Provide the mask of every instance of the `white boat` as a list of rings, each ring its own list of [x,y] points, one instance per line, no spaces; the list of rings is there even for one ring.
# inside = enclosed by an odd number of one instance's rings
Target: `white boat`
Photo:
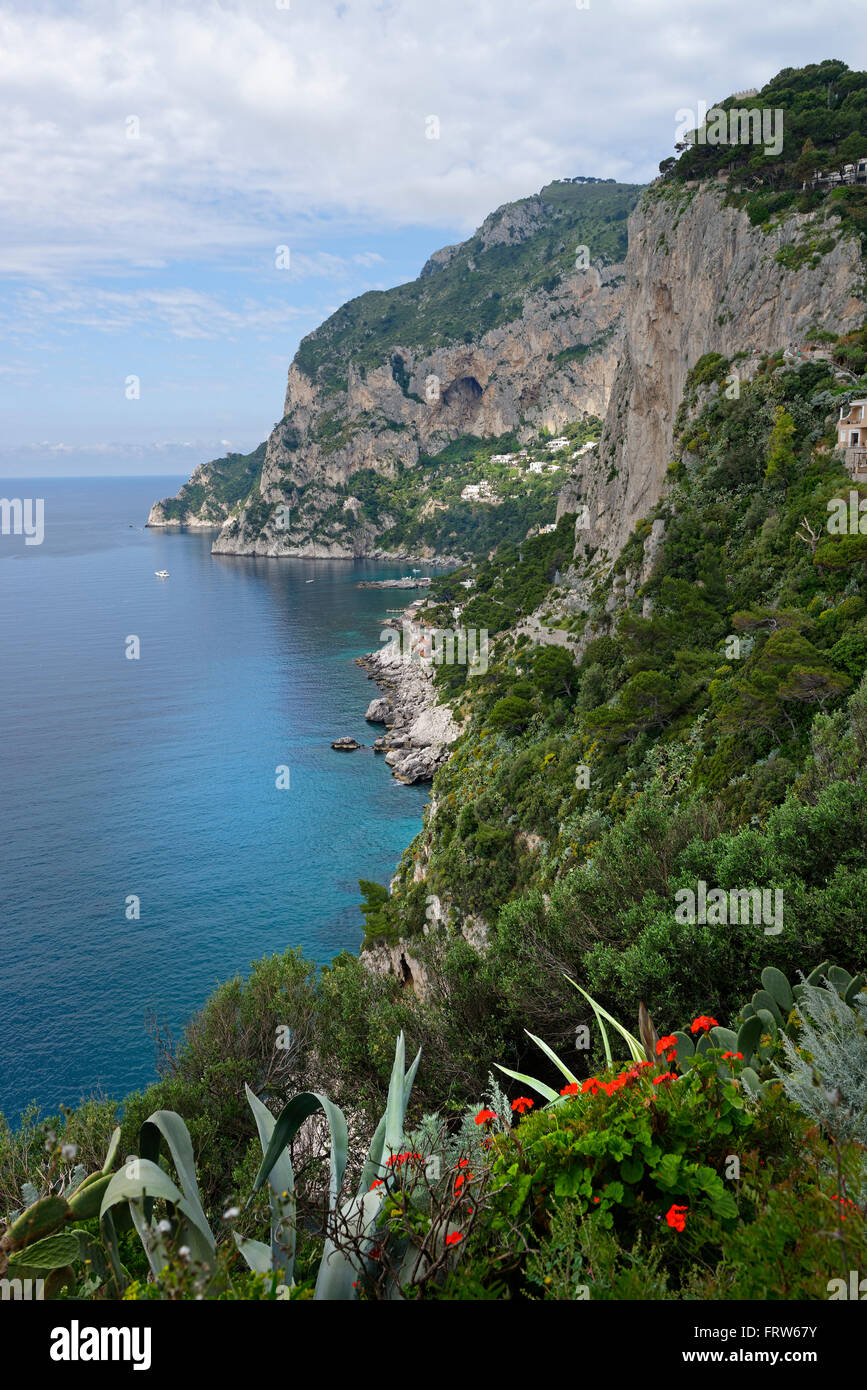
[[[159,571],[155,571],[155,577],[158,577],[162,579],[167,579],[169,576],[169,572],[166,570],[161,570]]]

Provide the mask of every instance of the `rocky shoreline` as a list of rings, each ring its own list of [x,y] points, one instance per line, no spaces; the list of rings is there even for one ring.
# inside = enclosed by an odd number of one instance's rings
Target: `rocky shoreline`
[[[402,643],[388,643],[382,649],[355,659],[384,693],[369,703],[365,716],[369,723],[385,725],[386,732],[373,743],[374,752],[384,753],[395,779],[407,785],[432,779],[437,768],[449,758],[452,745],[463,730],[448,707],[437,703],[431,658],[424,656],[426,627],[416,619],[423,600],[417,600],[405,609],[399,619],[386,619],[383,626],[401,633]]]

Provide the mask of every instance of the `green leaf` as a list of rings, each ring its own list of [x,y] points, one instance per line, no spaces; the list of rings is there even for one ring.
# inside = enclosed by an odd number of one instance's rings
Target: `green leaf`
[[[759,1016],[764,1012],[770,1013],[778,1026],[782,1026],[784,1022],[783,1016],[773,996],[767,990],[758,990],[753,996],[752,1002]]]
[[[775,967],[767,966],[761,973],[762,984],[767,992],[773,997],[783,1014],[788,1014],[794,1005],[794,998],[790,984],[784,973]]]
[[[157,1163],[159,1158],[160,1136],[164,1138],[168,1146],[185,1200],[185,1211],[195,1228],[212,1252],[215,1248],[216,1243],[208,1225],[199,1197],[192,1144],[186,1124],[176,1112],[161,1110],[151,1114],[141,1127],[140,1134],[141,1158]],[[145,1216],[149,1221],[153,1202],[145,1201]]]
[[[89,1179],[78,1189],[68,1202],[76,1222],[89,1220],[99,1215],[102,1200],[111,1180],[111,1174],[97,1173],[93,1181]]]
[[[525,1074],[514,1071],[496,1062],[494,1065],[505,1074],[525,1085],[529,1086],[545,1099],[549,1101],[555,1102],[561,1099],[557,1092],[545,1083],[537,1080]]]
[[[570,1084],[579,1082],[578,1079],[552,1049],[542,1040],[532,1033],[525,1029],[528,1037],[545,1053],[567,1080]]]
[[[121,1137],[121,1126],[117,1126],[113,1131],[109,1143],[102,1171],[103,1175],[109,1173],[115,1158]]]
[[[749,1063],[754,1055],[764,1030],[764,1021],[755,1013],[741,1025],[737,1037],[737,1050],[743,1054],[745,1062]]]
[[[739,1050],[737,1046],[738,1039],[736,1034],[731,1030],[727,1028],[719,1026],[714,1026],[710,1031],[710,1036],[714,1046],[720,1050],[733,1052]]]
[[[640,1042],[600,1005],[579,985],[567,975],[563,976],[587,999],[593,1009],[601,1028],[603,1027],[601,1020],[606,1019],[618,1032],[626,1042],[633,1061],[645,1061],[644,1048]],[[606,1056],[610,1058],[610,1053]]]
[[[40,1270],[63,1269],[79,1257],[79,1245],[77,1233],[69,1231],[48,1236],[11,1255],[8,1262],[8,1269],[13,1272],[24,1267]]]
[[[270,1171],[267,1178],[270,1188],[272,1270],[279,1270],[288,1283],[293,1282],[296,1239],[296,1214],[294,1178],[289,1151],[284,1147]],[[245,1093],[256,1122],[264,1159],[277,1121],[272,1113],[245,1083]]]
[[[233,1232],[233,1236],[236,1246],[251,1270],[256,1273],[267,1274],[272,1273],[272,1252],[270,1247],[262,1242],[242,1238],[237,1232]]]

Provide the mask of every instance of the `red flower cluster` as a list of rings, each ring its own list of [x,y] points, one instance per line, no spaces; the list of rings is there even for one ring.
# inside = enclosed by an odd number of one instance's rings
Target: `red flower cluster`
[[[513,1112],[518,1111],[522,1116],[524,1111],[533,1107],[535,1102],[531,1099],[526,1097],[520,1097],[512,1102],[511,1108]]]
[[[668,1072],[653,1078],[653,1084],[658,1085],[663,1082],[670,1081],[675,1081],[678,1079],[676,1073]]]
[[[674,1062],[677,1054],[676,1049],[677,1040],[675,1035],[668,1035],[658,1040],[656,1048],[656,1052],[658,1056],[665,1053],[666,1057],[666,1061],[670,1064]]]
[[[684,1205],[679,1206],[675,1204],[671,1206],[666,1215],[666,1221],[671,1228],[680,1232],[684,1231],[689,1208]]]
[[[699,1031],[709,1032],[711,1027],[719,1026],[717,1020],[709,1016],[702,1015],[696,1017],[691,1024],[691,1030],[694,1034]]]
[[[497,1118],[496,1113],[488,1109],[482,1109],[475,1117],[475,1123],[478,1125],[482,1125],[494,1120]]]
[[[397,1167],[414,1160],[424,1161],[423,1154],[415,1152],[406,1152],[396,1155],[390,1156],[386,1161],[386,1167]]]
[[[563,1096],[573,1096],[579,1094],[579,1086],[577,1082],[573,1082],[561,1089],[560,1094]]]
[[[447,1246],[451,1246],[460,1242],[464,1238],[461,1232],[452,1232],[446,1236],[445,1242]]]
[[[845,1197],[841,1197],[834,1193],[831,1199],[840,1204],[839,1215],[841,1221],[845,1221],[847,1218],[843,1208],[844,1206],[856,1212],[857,1208],[856,1203]]]
[[[735,1053],[731,1051],[723,1053],[723,1060],[730,1060],[734,1061],[739,1060],[743,1061],[744,1059],[743,1054],[739,1052]]]

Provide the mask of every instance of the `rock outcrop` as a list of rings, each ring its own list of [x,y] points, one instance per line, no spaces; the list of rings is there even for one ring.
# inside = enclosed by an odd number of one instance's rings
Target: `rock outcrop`
[[[434,253],[415,282],[388,292],[372,292],[344,306],[303,342],[289,369],[283,416],[267,441],[259,477],[241,502],[213,498],[201,469],[179,498],[154,505],[152,525],[177,522],[181,499],[186,525],[224,523],[212,549],[218,554],[327,557],[392,556],[377,541],[395,523],[386,506],[366,510],[363,487],[353,494],[353,478],[369,470],[390,480],[463,434],[496,438],[512,431],[525,443],[543,426],[555,430],[583,415],[603,415],[613,385],[625,285],[620,259],[625,252],[625,218],[641,190],[636,186],[552,187],[492,214],[469,241]],[[420,559],[435,558],[422,543],[413,553]]]
[[[783,216],[770,230],[752,224],[745,210],[724,206],[724,190],[714,183],[696,187],[658,183],[648,188],[629,220],[629,244],[625,267],[626,299],[619,350],[620,362],[608,405],[600,447],[581,458],[564,486],[561,511],[589,507],[589,526],[576,532],[576,580],[580,583],[589,551],[596,569],[614,559],[637,523],[659,501],[671,456],[674,426],[689,371],[707,352],[730,358],[743,351],[748,357],[732,367],[743,376],[750,374],[749,358],[803,342],[810,327],[842,334],[861,324],[866,311],[859,240],[840,230],[835,217],[823,224],[824,212]],[[784,248],[807,248],[811,244],[832,243],[829,250],[791,256]]]
[[[433,680],[433,668],[430,658],[425,656],[425,627],[416,620],[419,606],[417,602],[406,610],[400,622],[389,620],[386,627],[401,631],[402,644],[390,643],[381,650],[357,659],[386,694],[370,702],[365,717],[371,722],[385,724],[387,730],[373,745],[375,751],[383,754],[396,779],[406,784],[430,780],[436,770],[450,755],[451,747],[462,731],[450,708],[437,703]]]

